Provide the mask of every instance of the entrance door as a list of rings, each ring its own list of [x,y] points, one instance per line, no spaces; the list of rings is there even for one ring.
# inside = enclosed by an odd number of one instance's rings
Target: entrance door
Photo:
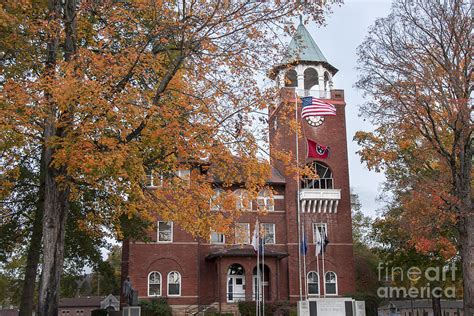
[[[237,264],[234,264],[229,267],[227,281],[227,302],[236,302],[245,300],[245,275],[244,270],[242,266]]]
[[[260,271],[257,271],[257,266],[253,270],[253,278],[252,276],[253,284],[253,294],[252,299],[255,301],[258,297],[261,301],[264,295],[266,302],[271,299],[269,283],[270,279],[270,272],[268,266],[260,265]],[[260,275],[260,283],[259,280],[258,275]]]

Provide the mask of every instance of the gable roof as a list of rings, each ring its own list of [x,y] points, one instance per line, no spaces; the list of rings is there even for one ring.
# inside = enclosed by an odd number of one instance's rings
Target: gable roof
[[[60,298],[59,304],[59,308],[76,307],[93,307],[100,308],[100,302],[106,297],[102,296],[84,296],[86,297],[66,298]]]

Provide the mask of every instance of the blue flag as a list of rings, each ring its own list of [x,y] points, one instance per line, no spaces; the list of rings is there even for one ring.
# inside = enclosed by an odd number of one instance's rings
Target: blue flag
[[[308,250],[308,247],[306,242],[306,238],[304,236],[303,238],[300,245],[300,250],[302,255],[306,255]]]

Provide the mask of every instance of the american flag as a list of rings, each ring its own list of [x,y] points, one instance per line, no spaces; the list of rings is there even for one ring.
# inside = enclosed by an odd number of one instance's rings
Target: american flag
[[[302,97],[302,118],[310,116],[336,116],[336,110],[335,106],[329,103],[317,98],[310,96],[306,97]]]

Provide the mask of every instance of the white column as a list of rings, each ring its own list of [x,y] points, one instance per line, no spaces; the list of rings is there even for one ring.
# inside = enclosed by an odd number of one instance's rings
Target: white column
[[[277,79],[278,79],[278,87],[280,88],[285,87],[285,81],[284,83],[285,76],[285,72],[280,72]]]
[[[322,72],[320,72],[318,77],[319,87],[319,97],[323,97],[325,96],[324,89],[325,91],[324,77],[324,73]]]
[[[297,81],[298,79],[297,93],[298,95],[303,97],[304,95],[304,74],[299,74],[298,72]]]
[[[297,92],[299,96],[304,96],[304,73],[305,67],[301,65],[297,65],[295,69],[297,73]]]

